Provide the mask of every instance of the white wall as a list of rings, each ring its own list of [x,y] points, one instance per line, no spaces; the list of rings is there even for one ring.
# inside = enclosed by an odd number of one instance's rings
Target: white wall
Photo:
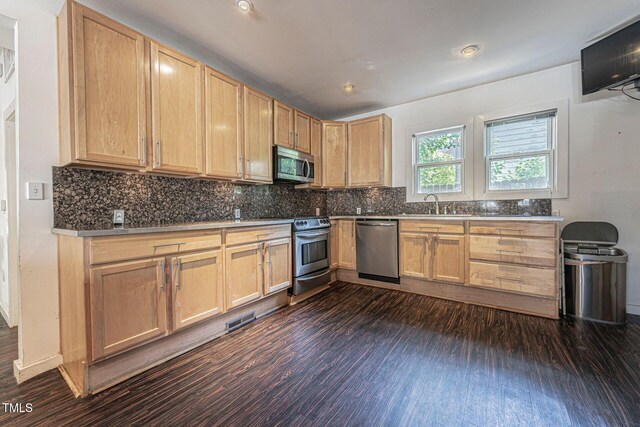
[[[61,361],[59,350],[58,291],[57,280],[57,241],[50,231],[53,221],[53,209],[51,189],[51,168],[58,160],[57,66],[56,29],[55,14],[60,6],[51,1],[37,0],[0,0],[0,13],[17,20],[16,67],[18,166],[17,192],[18,198],[19,284],[20,288],[19,345],[18,359],[14,364],[14,371],[19,381],[57,366]],[[28,181],[45,182],[45,201],[26,200],[26,185]]]
[[[446,123],[488,113],[561,99],[570,99],[569,128],[569,198],[553,200],[553,209],[559,209],[566,223],[577,220],[601,220],[610,222],[618,227],[620,234],[619,246],[629,252],[629,264],[627,310],[640,315],[640,224],[637,219],[640,209],[640,144],[637,139],[640,134],[640,103],[618,94],[602,93],[583,98],[580,93],[580,81],[579,64],[576,63],[443,95],[425,99],[349,118],[360,117],[383,111],[393,119],[393,186],[405,186],[406,151],[407,147],[405,131],[423,124]]]

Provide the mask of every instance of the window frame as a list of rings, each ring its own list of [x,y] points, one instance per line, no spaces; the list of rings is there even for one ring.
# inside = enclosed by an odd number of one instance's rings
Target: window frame
[[[461,191],[457,192],[436,193],[440,201],[464,201],[473,200],[473,151],[474,119],[465,118],[458,120],[452,120],[445,123],[433,123],[421,125],[406,130],[407,150],[407,160],[406,177],[407,187],[406,202],[423,202],[428,193],[418,193],[419,187],[419,180],[418,171],[419,167],[425,167],[442,166],[450,164],[461,164]],[[417,140],[416,135],[456,129],[462,128],[462,157],[458,160],[429,163],[417,163]]]
[[[494,113],[475,117],[474,145],[478,154],[474,161],[476,165],[475,185],[475,200],[501,200],[535,198],[568,198],[568,99],[529,106],[499,111]],[[555,117],[554,124],[549,131],[555,134],[551,139],[551,147],[546,150],[541,150],[507,155],[489,156],[489,148],[487,123],[502,120],[514,119],[519,117],[545,113],[555,111]],[[490,160],[533,157],[540,154],[548,155],[549,161],[547,165],[548,171],[549,187],[544,189],[502,190],[489,190],[490,166]]]

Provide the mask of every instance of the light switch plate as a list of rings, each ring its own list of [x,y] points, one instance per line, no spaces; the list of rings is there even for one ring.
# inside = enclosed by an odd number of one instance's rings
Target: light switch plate
[[[362,210],[361,209],[359,206],[357,209],[356,207],[356,212],[359,216],[360,215]]]
[[[235,208],[237,209],[234,209],[234,215],[235,219],[240,219],[241,213],[239,208]]]
[[[27,182],[27,200],[44,200],[44,183],[38,182]]]
[[[123,226],[125,221],[125,211],[123,210],[114,210],[113,213],[113,222],[114,226]]]
[[[316,216],[320,216],[320,208],[316,208],[315,210],[316,212]]]

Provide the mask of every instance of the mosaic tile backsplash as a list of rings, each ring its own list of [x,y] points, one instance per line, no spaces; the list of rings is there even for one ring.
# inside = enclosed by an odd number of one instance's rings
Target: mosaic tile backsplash
[[[242,218],[284,218],[315,215],[315,207],[321,208],[321,214],[326,214],[326,193],[321,191],[295,190],[291,184],[260,185],[241,185],[232,183],[114,172],[54,167],[53,178],[54,227],[82,230],[112,228],[113,209],[125,209],[125,226],[178,223],[185,222],[225,220],[233,219],[234,208],[240,208]]]
[[[233,219],[234,208],[240,208],[242,218],[286,218],[315,215],[315,209],[319,207],[323,216],[356,215],[356,208],[360,206],[363,215],[427,214],[435,211],[435,203],[406,203],[405,187],[324,191],[295,190],[293,185],[282,183],[258,186],[221,182],[115,172],[53,167],[53,180],[54,227],[81,230],[112,228],[113,209],[125,209],[125,226],[133,226]],[[441,214],[446,206],[448,214],[499,215],[551,215],[551,199],[531,199],[527,207],[518,200],[453,202],[440,202]]]
[[[392,188],[356,189],[331,191],[327,193],[327,211],[329,216],[356,215],[356,208],[360,206],[362,215],[398,215],[403,213],[408,214],[424,214],[435,213],[435,202],[406,203],[406,187],[396,187]],[[524,215],[547,216],[551,215],[551,199],[529,199],[529,205],[525,206],[521,200],[478,201],[456,202],[447,202],[443,201],[439,203],[440,213],[444,213],[445,206],[448,214],[495,215]]]

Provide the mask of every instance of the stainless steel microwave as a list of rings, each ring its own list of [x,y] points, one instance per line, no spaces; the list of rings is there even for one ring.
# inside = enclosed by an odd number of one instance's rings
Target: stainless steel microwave
[[[313,156],[308,154],[278,146],[273,146],[274,180],[281,181],[285,181],[301,183],[308,183],[314,181],[314,160]]]

